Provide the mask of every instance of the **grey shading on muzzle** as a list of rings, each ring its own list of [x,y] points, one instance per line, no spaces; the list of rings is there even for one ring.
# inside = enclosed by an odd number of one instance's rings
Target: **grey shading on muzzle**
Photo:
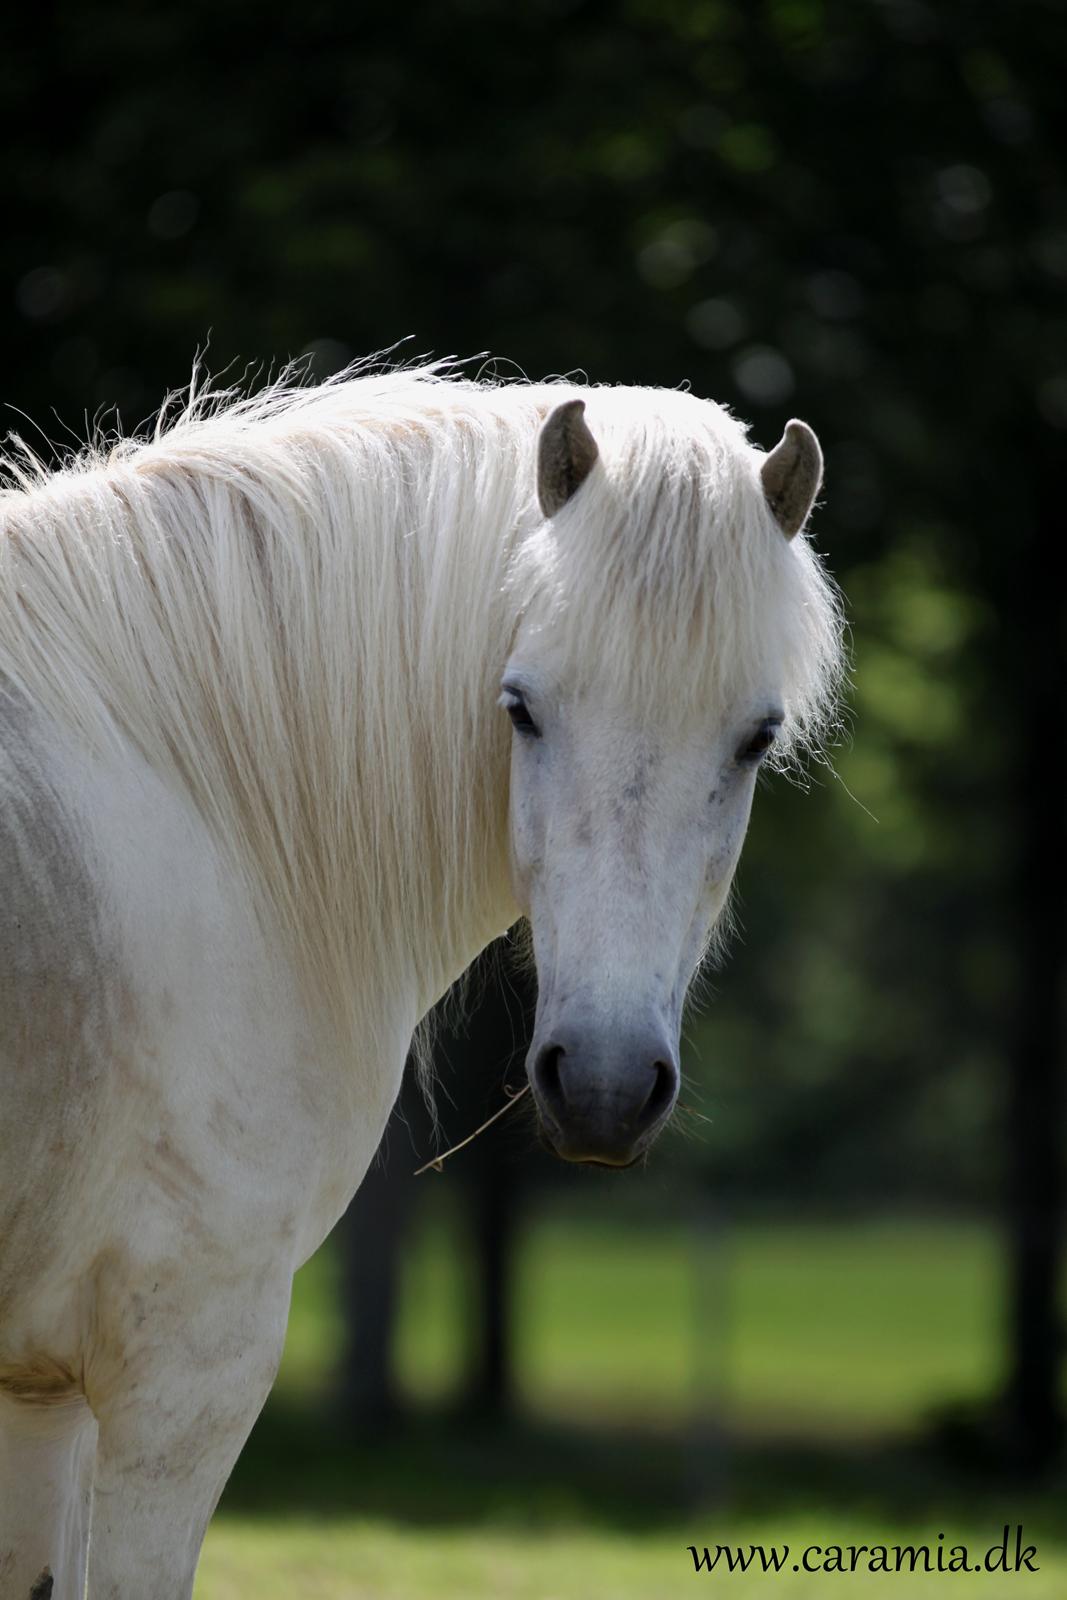
[[[535,1039],[529,1056],[528,1071],[546,1137],[556,1153],[566,1160],[616,1166],[628,1166],[645,1151],[675,1106],[680,1080],[677,1055],[664,1035],[627,1033],[608,1039],[567,1026]]]

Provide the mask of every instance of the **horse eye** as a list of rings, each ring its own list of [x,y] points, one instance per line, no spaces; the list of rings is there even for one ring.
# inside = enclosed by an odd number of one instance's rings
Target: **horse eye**
[[[737,753],[737,759],[741,762],[753,763],[759,760],[773,744],[777,736],[779,724],[773,720],[767,719],[762,723],[757,731],[749,741],[741,747]]]
[[[522,696],[513,690],[505,690],[503,703],[516,731],[527,737],[540,737],[540,732],[532,717]]]

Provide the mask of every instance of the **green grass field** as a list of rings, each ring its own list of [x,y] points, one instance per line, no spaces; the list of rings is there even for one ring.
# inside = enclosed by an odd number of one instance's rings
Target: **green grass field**
[[[744,1226],[723,1234],[612,1222],[592,1206],[584,1219],[547,1212],[524,1235],[518,1266],[520,1422],[508,1435],[450,1425],[446,1403],[460,1376],[466,1274],[443,1213],[424,1234],[406,1276],[399,1358],[405,1386],[424,1406],[425,1418],[381,1441],[349,1439],[330,1414],[331,1366],[337,1349],[336,1260],[327,1248],[301,1273],[279,1385],[230,1486],[205,1548],[197,1600],[309,1596],[319,1600],[453,1600],[569,1600],[592,1595],[654,1600],[695,1592],[798,1596],[884,1592],[923,1597],[965,1581],[971,1594],[1067,1595],[1067,1493],[1020,1498],[973,1468],[973,1445],[940,1454],[928,1442],[933,1411],[973,1407],[993,1391],[998,1373],[1001,1299],[996,1238],[977,1224],[869,1221],[848,1226]],[[1040,1571],[1017,1574],[823,1573],[695,1573],[686,1545],[939,1544],[985,1550],[1016,1520],[1037,1545]]]
[[[1039,1547],[1040,1571],[1017,1574],[883,1574],[763,1573],[695,1574],[686,1546],[695,1537],[691,1529],[651,1536],[599,1532],[553,1534],[532,1539],[494,1530],[404,1531],[383,1523],[314,1524],[300,1521],[264,1529],[260,1524],[224,1522],[209,1538],[197,1595],[205,1600],[297,1600],[439,1600],[442,1596],[476,1600],[660,1600],[694,1593],[818,1600],[829,1594],[896,1594],[911,1600],[933,1600],[968,1583],[967,1593],[994,1600],[1016,1593],[1039,1600],[1061,1600],[1067,1588],[1067,1562],[1061,1549],[1049,1558],[1046,1546]],[[811,1526],[780,1518],[774,1522],[735,1522],[712,1533],[742,1543],[777,1538],[801,1547],[813,1532]],[[936,1543],[937,1530],[882,1526],[877,1537],[907,1544],[922,1536]],[[841,1542],[870,1543],[871,1526],[838,1520],[832,1533]],[[987,1543],[987,1529],[977,1530],[974,1546]],[[826,1529],[813,1529],[826,1543]]]

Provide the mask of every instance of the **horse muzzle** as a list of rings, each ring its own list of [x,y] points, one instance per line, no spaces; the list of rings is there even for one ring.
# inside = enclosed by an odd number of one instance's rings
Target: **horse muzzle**
[[[610,1040],[593,1036],[577,1028],[563,1027],[538,1031],[527,1059],[527,1071],[545,1139],[563,1160],[615,1167],[628,1167],[642,1155],[663,1127],[676,1103],[680,1081],[677,1053],[658,1031],[641,1037],[629,1034]]]

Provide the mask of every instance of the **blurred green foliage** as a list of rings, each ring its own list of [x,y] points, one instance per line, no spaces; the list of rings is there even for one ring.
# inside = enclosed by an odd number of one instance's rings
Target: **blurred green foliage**
[[[691,385],[751,417],[758,442],[769,447],[794,408],[815,424],[827,452],[827,488],[814,533],[843,584],[855,642],[855,695],[833,769],[815,765],[808,794],[778,781],[761,797],[741,877],[739,941],[706,1022],[693,1023],[690,1095],[712,1122],[688,1154],[732,1194],[988,1199],[999,1184],[1003,1071],[1018,983],[1009,908],[1018,745],[1015,681],[1029,586],[1046,583],[1031,537],[1039,483],[1067,428],[1067,201],[1062,174],[1061,7],[1035,0],[1004,7],[930,4],[921,0],[546,0],[415,0],[403,10],[241,0],[152,5],[64,0],[23,14],[0,59],[0,95],[7,111],[4,232],[0,242],[2,397],[61,441],[115,406],[129,428],[187,379],[196,348],[233,378],[304,353],[316,376],[411,334],[410,353],[493,352],[498,373],[587,372],[593,380]]]

